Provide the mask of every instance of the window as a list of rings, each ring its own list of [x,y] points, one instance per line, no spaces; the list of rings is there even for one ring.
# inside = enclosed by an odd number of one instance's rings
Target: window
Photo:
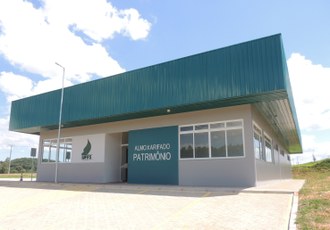
[[[180,159],[193,158],[215,158],[238,157],[244,157],[243,132],[243,120],[238,120],[236,121],[218,122],[214,123],[204,124],[200,124],[185,126],[180,127]]]
[[[291,160],[289,155],[287,155],[287,160],[290,161]]]
[[[264,141],[265,139],[265,161],[268,162],[273,162],[272,149],[272,141],[269,137],[265,136]]]
[[[57,139],[51,139],[49,140],[44,140],[43,143],[42,162],[56,162],[57,141]],[[60,139],[58,162],[66,163],[71,161],[72,155],[71,157],[72,149],[72,139],[70,138],[62,138],[64,139]]]
[[[194,157],[193,144],[193,134],[181,134],[180,137],[180,154],[181,158],[192,158]]]
[[[244,155],[243,151],[243,137],[242,130],[240,129],[236,129],[232,130],[228,130],[227,133],[227,147],[228,157],[233,157],[242,156]]]
[[[268,162],[272,162],[275,163],[274,158],[273,148],[273,144],[272,140],[266,133],[261,130],[258,125],[254,124],[253,127],[254,132],[253,133],[254,150],[255,156],[256,159],[261,160]],[[278,145],[275,145],[275,154],[278,154],[279,148],[278,150]]]
[[[255,124],[254,127],[254,147],[255,155],[256,159],[262,159],[263,151],[262,144],[262,140],[261,129],[259,129]]]
[[[211,157],[226,157],[226,145],[225,136],[225,132],[224,130],[222,131],[217,131],[211,132]]]
[[[202,158],[209,157],[209,147],[208,136],[208,132],[205,132],[201,133],[195,133],[194,138],[195,142],[195,158]]]

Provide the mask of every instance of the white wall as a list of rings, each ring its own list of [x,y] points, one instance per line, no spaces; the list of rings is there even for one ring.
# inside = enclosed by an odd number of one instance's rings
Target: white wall
[[[121,140],[122,136],[121,132],[116,134],[108,134],[106,135],[105,148],[105,166],[106,170],[105,179],[106,182],[119,182],[120,180],[120,171],[121,151]]]
[[[59,171],[61,174],[61,180],[77,182],[89,182],[104,183],[120,180],[121,133],[133,130],[180,125],[186,125],[206,122],[231,120],[240,119],[244,119],[244,132],[245,154],[245,158],[235,159],[201,160],[197,161],[189,160],[179,160],[179,184],[184,185],[194,185],[254,186],[256,181],[256,173],[255,175],[256,162],[254,158],[253,146],[252,117],[250,105],[235,106],[192,112],[173,114],[162,116],[115,122],[71,128],[62,128],[62,137],[72,137],[75,143],[73,161],[73,163],[61,164]],[[53,169],[51,164],[39,164],[39,173],[38,180],[47,181],[52,181]],[[87,163],[77,158],[81,157],[81,152],[85,146],[88,138],[90,138],[93,154],[95,154],[94,162]],[[57,130],[43,130],[41,133],[41,139],[57,138]],[[99,147],[95,147],[94,143],[98,143]],[[209,177],[208,181],[204,179]]]
[[[72,163],[83,163],[100,162],[104,162],[105,156],[105,143],[106,135],[104,134],[97,134],[97,135],[75,136],[72,137]],[[82,155],[81,155],[88,141],[89,140],[91,144],[91,149],[90,154],[92,155],[90,159],[82,159]]]

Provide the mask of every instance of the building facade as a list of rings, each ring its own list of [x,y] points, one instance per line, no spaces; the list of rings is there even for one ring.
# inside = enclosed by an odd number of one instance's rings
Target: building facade
[[[300,133],[294,106],[281,36],[281,34],[270,36],[148,67],[69,87],[64,89],[63,115],[57,167],[58,182],[80,182],[99,183],[122,182],[144,184],[157,184],[203,186],[225,186],[248,187],[264,181],[291,178],[291,169],[289,154],[302,152]],[[55,181],[58,118],[60,103],[60,90],[50,92],[18,100],[12,103],[10,130],[26,133],[40,135],[37,181]]]

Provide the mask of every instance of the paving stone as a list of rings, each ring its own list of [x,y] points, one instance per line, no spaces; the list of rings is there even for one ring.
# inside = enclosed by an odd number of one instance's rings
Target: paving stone
[[[51,229],[131,229],[236,229],[288,229],[292,203],[293,193],[297,194],[303,183],[302,181],[292,180],[269,184],[249,189],[165,186],[136,185],[120,184],[60,184],[32,182],[0,181],[0,229],[8,230],[15,229]]]

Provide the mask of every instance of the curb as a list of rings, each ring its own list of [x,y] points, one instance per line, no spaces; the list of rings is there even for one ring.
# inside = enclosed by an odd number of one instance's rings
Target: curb
[[[291,210],[290,214],[289,223],[288,229],[291,230],[295,230],[297,229],[296,224],[296,220],[298,209],[299,198],[299,194],[298,192],[294,192],[292,196],[292,203]]]

